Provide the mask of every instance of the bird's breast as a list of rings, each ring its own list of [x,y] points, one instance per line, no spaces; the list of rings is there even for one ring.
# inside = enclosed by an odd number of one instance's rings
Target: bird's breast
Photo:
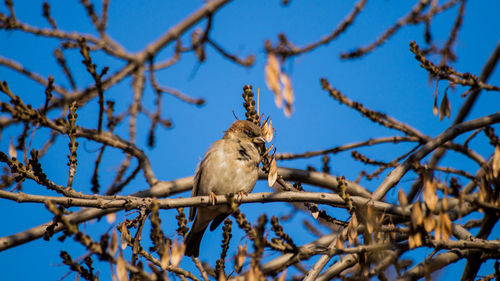
[[[250,192],[255,184],[258,177],[258,163],[260,156],[256,148],[250,143],[248,144],[236,141],[226,140],[220,140],[213,145],[207,153],[203,162],[204,167],[201,175],[198,195],[207,195],[211,192],[218,194],[225,194],[236,193],[241,191]]]

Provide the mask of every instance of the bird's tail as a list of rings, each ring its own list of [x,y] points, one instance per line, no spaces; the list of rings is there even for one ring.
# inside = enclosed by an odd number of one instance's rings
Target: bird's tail
[[[208,225],[206,225],[206,226],[199,230],[195,232],[195,228],[193,227],[187,235],[184,242],[186,246],[185,253],[186,256],[197,257],[199,256],[199,251],[201,242],[205,231]]]

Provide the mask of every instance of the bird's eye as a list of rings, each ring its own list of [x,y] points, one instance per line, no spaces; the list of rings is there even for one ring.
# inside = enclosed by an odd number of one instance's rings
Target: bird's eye
[[[249,137],[253,137],[253,136],[252,132],[248,131],[245,131],[245,134]]]

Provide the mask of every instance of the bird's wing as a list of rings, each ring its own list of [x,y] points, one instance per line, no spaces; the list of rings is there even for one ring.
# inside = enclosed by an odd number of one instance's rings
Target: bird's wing
[[[213,149],[220,146],[220,141],[218,141],[213,144],[205,154],[202,160],[198,165],[195,174],[192,191],[191,197],[198,196],[200,191],[200,184],[201,184],[204,173],[207,166],[205,162],[209,161],[208,159],[210,158],[213,152]],[[189,221],[193,221],[196,214],[197,208],[195,207],[191,207],[189,211]]]
[[[202,173],[203,161],[205,161],[206,157],[198,164],[195,175],[193,183],[193,185],[191,197],[197,196],[198,194],[199,186],[201,178]],[[189,212],[189,221],[193,221],[196,214],[196,207],[190,207]]]
[[[218,155],[222,154],[224,147],[224,140],[218,140],[212,144],[212,145],[205,154],[202,160],[199,164],[196,171],[194,179],[192,193],[191,197],[202,195],[208,195],[210,191],[210,171],[213,170],[213,167],[208,167],[214,164],[214,159],[217,160]],[[195,207],[191,207],[189,213],[189,222],[195,219],[197,208]]]

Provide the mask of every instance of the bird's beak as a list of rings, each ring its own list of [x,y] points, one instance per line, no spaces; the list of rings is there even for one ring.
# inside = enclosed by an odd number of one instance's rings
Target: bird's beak
[[[256,137],[252,139],[252,143],[253,142],[257,144],[265,144],[265,141],[263,137]]]

